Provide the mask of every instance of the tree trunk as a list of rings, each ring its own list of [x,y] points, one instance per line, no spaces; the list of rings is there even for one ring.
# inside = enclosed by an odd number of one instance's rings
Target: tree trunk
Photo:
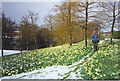
[[[35,46],[36,44],[36,50],[37,48],[37,44],[36,37],[34,35]]]
[[[72,34],[70,32],[70,46],[72,46]]]
[[[68,11],[68,15],[69,27],[70,39],[70,46],[72,46],[72,33],[71,30],[72,32],[71,25],[71,6],[70,8],[71,3],[70,1]]]
[[[29,32],[30,32],[28,28],[28,32],[27,43],[27,49],[29,52]]]
[[[45,37],[45,45],[48,47],[47,41]]]
[[[1,39],[2,37],[1,42],[1,46],[2,44],[1,49],[1,53],[3,57],[3,48],[4,46],[3,43],[4,45],[3,40],[3,34],[2,36]]]
[[[51,36],[52,40],[51,38],[51,46],[53,46],[53,36]],[[51,29],[51,31],[52,31],[52,30]]]
[[[22,39],[20,37],[20,51],[22,54]]]
[[[85,28],[85,47],[87,47],[87,30]]]
[[[29,44],[27,39],[27,49],[29,52],[29,45],[28,47]]]
[[[88,14],[88,2],[86,2],[86,21],[85,34],[85,47],[87,47],[87,26]]]
[[[3,55],[3,49],[2,47],[1,51],[2,57]]]
[[[111,31],[111,44],[112,44],[113,32],[112,28]]]
[[[111,31],[111,44],[112,44],[113,32],[113,30],[115,22],[115,3],[114,1],[113,13],[113,21]]]

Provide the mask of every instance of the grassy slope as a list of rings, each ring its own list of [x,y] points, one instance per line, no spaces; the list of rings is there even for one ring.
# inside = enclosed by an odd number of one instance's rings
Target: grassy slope
[[[119,60],[119,52],[120,54],[118,46],[120,42],[119,41],[115,42],[114,41],[112,45],[110,45],[110,41],[107,41],[103,43],[99,46],[101,48],[96,52],[95,52],[93,57],[92,58],[92,59],[85,63],[80,72],[81,72],[83,78],[86,79],[120,79],[119,73],[120,75]]]
[[[16,54],[12,55],[4,56],[2,60],[3,64],[3,76],[10,76],[14,74],[18,74],[23,72],[27,72],[31,71],[35,69],[45,68],[46,66],[59,65],[69,65],[80,60],[84,56],[91,52],[92,46],[92,45],[91,41],[88,41],[88,48],[86,49],[84,45],[84,41],[82,41],[82,42],[74,44],[73,45],[71,48],[69,45],[56,46],[56,47],[47,48],[35,50],[28,52],[27,52],[20,54]]]

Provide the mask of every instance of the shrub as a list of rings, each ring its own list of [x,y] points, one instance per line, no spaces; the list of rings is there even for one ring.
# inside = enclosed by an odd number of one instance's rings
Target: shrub
[[[120,39],[120,31],[117,31],[113,32],[113,38],[116,39]]]

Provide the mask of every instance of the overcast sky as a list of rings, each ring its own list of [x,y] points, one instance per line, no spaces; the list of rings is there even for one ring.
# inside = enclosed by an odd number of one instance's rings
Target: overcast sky
[[[28,13],[29,10],[35,12],[39,14],[39,21],[38,19],[37,23],[39,26],[43,24],[44,24],[44,20],[45,16],[50,15],[48,14],[53,14],[53,12],[51,12],[51,9],[55,8],[55,6],[54,8],[55,4],[59,4],[59,2],[57,1],[55,2],[2,2],[2,11],[4,11],[7,17],[8,17],[15,21],[19,24],[20,18]],[[106,30],[107,29],[102,30],[104,31],[107,32],[105,31],[110,31],[110,29]],[[116,29],[115,27],[114,29]]]
[[[49,14],[53,14],[53,12],[51,12],[51,9],[54,8],[55,3],[56,4],[58,4],[58,2],[2,2],[2,11],[4,11],[6,15],[6,16],[10,18],[18,23],[19,23],[20,18],[28,13],[29,10],[35,12],[39,14],[39,19],[37,23],[39,26],[43,24],[44,22],[44,17],[48,15]]]

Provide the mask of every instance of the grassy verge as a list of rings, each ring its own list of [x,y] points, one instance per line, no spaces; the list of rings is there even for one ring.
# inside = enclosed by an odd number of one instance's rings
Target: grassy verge
[[[2,68],[3,66],[3,76],[10,76],[14,74],[18,74],[24,72],[28,72],[36,69],[45,68],[46,66],[59,65],[70,65],[75,62],[79,61],[81,59],[89,53],[91,52],[92,48],[91,49],[92,45],[91,40],[89,40],[88,43],[88,48],[85,48],[84,41],[83,41],[79,43],[73,44],[72,46],[66,45],[58,46],[49,48],[33,50],[34,51],[25,52],[21,54],[17,54],[5,56],[3,56],[2,63],[3,63]]]

